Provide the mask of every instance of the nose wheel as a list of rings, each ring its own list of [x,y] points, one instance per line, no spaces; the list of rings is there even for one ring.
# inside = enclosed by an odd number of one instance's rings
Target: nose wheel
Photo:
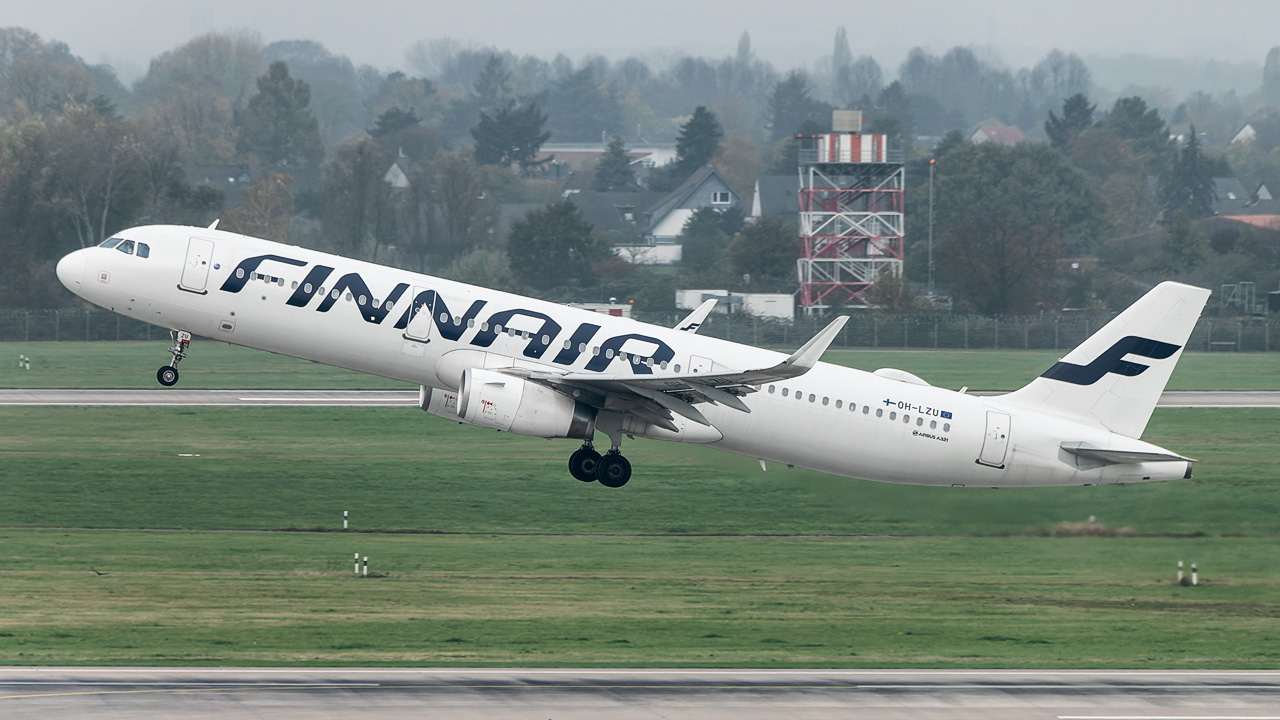
[[[172,356],[172,360],[169,365],[161,367],[156,374],[157,380],[162,386],[170,387],[176,384],[179,378],[179,373],[176,367],[181,360],[185,359],[187,350],[190,344],[192,337],[190,333],[185,331],[176,331],[170,334],[175,343],[168,350]]]

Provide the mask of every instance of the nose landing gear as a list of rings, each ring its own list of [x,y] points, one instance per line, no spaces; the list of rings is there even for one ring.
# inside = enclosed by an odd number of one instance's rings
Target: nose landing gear
[[[186,351],[191,341],[192,337],[190,333],[185,331],[176,331],[170,334],[174,341],[174,345],[168,349],[173,359],[169,365],[161,367],[157,372],[157,380],[162,386],[170,387],[176,384],[179,378],[179,373],[176,367],[180,361],[186,357]]]

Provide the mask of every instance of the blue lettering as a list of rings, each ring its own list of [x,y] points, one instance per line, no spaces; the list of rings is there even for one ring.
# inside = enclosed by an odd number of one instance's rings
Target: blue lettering
[[[619,352],[626,341],[634,339],[655,344],[658,348],[650,355],[657,364],[670,361],[675,355],[674,350],[664,342],[654,337],[633,333],[610,338],[601,345],[600,354],[592,358],[586,367],[587,371],[602,372],[607,369],[613,358],[608,357],[608,351],[613,350],[615,355]],[[652,374],[652,368],[645,362],[629,363],[633,373],[640,374]]]
[[[269,260],[295,266],[304,266],[307,262],[270,254],[247,258],[241,262],[222,285],[220,290],[232,293],[239,293],[252,277],[253,273],[262,262]]]
[[[561,332],[561,326],[548,315],[539,312],[522,309],[511,309],[496,313],[488,318],[488,329],[482,329],[470,343],[479,347],[490,347],[496,339],[497,335],[496,326],[508,327],[512,317],[521,316],[542,320],[542,324],[537,332],[531,334],[530,341],[523,352],[524,356],[532,358],[541,358],[549,347],[550,340],[556,337]],[[548,338],[545,344],[542,339],[543,335]]]

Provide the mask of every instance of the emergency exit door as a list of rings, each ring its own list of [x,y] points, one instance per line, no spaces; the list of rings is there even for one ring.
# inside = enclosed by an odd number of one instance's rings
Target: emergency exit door
[[[186,258],[179,285],[180,289],[202,294],[207,292],[206,288],[214,245],[213,241],[207,239],[194,237],[189,239]]]
[[[1011,417],[1007,414],[999,412],[987,411],[986,431],[981,451],[977,463],[998,468],[1003,468],[1009,442],[1010,426]]]

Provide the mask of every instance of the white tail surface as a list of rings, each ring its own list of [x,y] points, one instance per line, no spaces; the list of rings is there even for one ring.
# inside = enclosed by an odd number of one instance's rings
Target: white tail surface
[[[1127,437],[1140,438],[1197,321],[1210,295],[1210,290],[1173,282],[1165,282],[1158,285],[1064,357],[1050,369],[1022,389],[1001,397],[1002,402],[1079,421],[1094,423]]]

